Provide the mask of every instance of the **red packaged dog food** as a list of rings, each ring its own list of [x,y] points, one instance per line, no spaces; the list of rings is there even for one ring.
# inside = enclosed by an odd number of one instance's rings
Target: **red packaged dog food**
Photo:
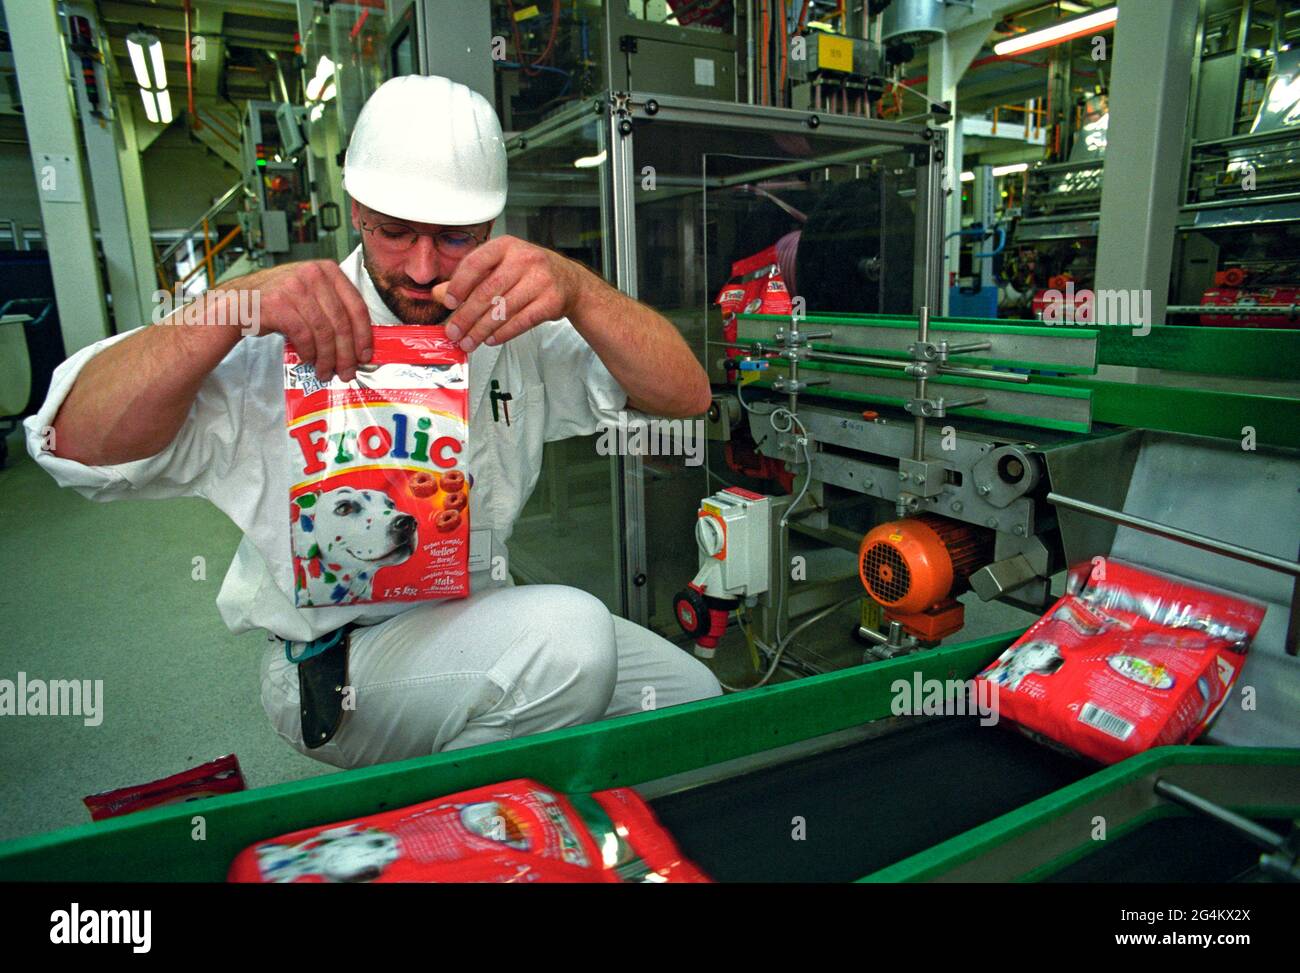
[[[304,607],[462,597],[468,595],[469,480],[463,469],[467,439],[468,367],[465,353],[437,326],[376,326],[372,362],[358,366],[356,378],[348,384],[335,377],[326,383],[286,344],[284,371],[287,422],[293,468],[290,507],[295,604]]]
[[[246,790],[246,785],[236,755],[228,754],[203,764],[164,778],[141,784],[124,787],[82,798],[93,820],[97,821],[155,807],[199,800],[209,797]]]
[[[1067,594],[978,677],[997,686],[999,714],[1028,732],[1104,763],[1114,763],[1152,747],[1189,743],[1204,731],[1226,700],[1265,614],[1264,605],[1198,587],[1109,558],[1073,570]]]
[[[336,824],[302,830],[246,848],[233,862],[228,874],[229,881],[264,883],[299,882],[701,882],[709,880],[682,857],[638,795],[624,788],[570,799],[529,780],[521,779],[462,792],[405,808]]]
[[[732,263],[732,280],[724,284],[714,302],[722,309],[724,342],[735,341],[738,333],[737,314],[752,313],[789,315],[794,307],[779,267],[777,245],[773,244],[759,253]],[[728,348],[727,353],[731,358],[742,353],[736,348]]]

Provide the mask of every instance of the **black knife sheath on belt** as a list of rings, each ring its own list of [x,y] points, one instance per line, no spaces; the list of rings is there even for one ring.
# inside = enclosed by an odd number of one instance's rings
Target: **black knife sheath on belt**
[[[348,658],[351,630],[350,625],[335,645],[297,664],[301,710],[301,724],[304,744],[307,749],[315,749],[327,743],[336,733],[344,717],[343,696],[347,682]]]

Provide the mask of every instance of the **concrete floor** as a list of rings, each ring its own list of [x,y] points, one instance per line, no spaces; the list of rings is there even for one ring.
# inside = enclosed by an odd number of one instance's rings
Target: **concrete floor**
[[[92,728],[76,717],[0,716],[0,840],[89,821],[82,796],[174,773],[226,753],[237,753],[250,787],[335,771],[294,751],[276,736],[260,706],[258,670],[264,635],[233,636],[219,619],[214,601],[239,539],[239,531],[216,509],[203,500],[92,502],[69,490],[62,490],[28,457],[19,436],[10,436],[10,467],[0,472],[0,618],[0,678],[16,680],[19,670],[31,678],[103,680],[103,721]],[[193,558],[205,557],[207,581],[192,581]]]
[[[297,753],[275,735],[260,706],[258,669],[265,636],[229,634],[213,604],[239,538],[238,529],[203,500],[93,502],[55,485],[28,456],[17,433],[9,438],[11,466],[0,472],[0,576],[8,582],[0,590],[0,678],[102,679],[104,720],[91,728],[78,717],[0,717],[0,840],[88,821],[83,795],[156,779],[232,751],[238,756],[250,788],[337,771]],[[831,669],[859,663],[863,648],[846,637],[857,615],[852,605],[800,637],[790,652]],[[1009,606],[981,604],[967,596],[967,627],[960,638],[973,638],[1028,625],[1033,617]],[[726,684],[747,685],[756,675],[739,631],[732,626],[711,665]],[[192,579],[196,556],[206,560],[206,580]]]

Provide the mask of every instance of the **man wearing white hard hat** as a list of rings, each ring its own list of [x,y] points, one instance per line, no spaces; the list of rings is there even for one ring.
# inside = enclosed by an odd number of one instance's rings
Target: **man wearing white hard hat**
[[[481,96],[444,78],[410,76],[390,80],[375,91],[358,118],[345,160],[344,181],[363,244],[339,265],[324,260],[285,264],[221,284],[219,292],[260,292],[259,331],[247,336],[237,326],[147,327],[90,345],[59,366],[42,409],[26,421],[29,452],[58,482],[96,500],[204,496],[229,515],[245,534],[216,602],[231,631],[265,630],[270,640],[262,659],[262,702],[277,732],[300,751],[339,766],[359,766],[481,744],[639,711],[650,698],[658,708],[719,694],[720,686],[705,665],[651,631],[611,615],[598,599],[578,589],[552,585],[516,586],[486,570],[471,572],[471,596],[450,601],[295,608],[285,504],[290,487],[281,367],[286,340],[322,376],[350,381],[370,356],[372,326],[442,323],[469,354],[471,525],[497,558],[539,476],[544,442],[593,433],[627,408],[670,417],[697,416],[709,406],[708,377],[671,323],[561,255],[509,236],[489,237],[507,196],[505,144],[494,111]],[[494,422],[486,394],[492,381],[511,392],[511,423]],[[331,692],[346,677],[351,707]],[[504,298],[506,315],[494,314],[493,298]]]

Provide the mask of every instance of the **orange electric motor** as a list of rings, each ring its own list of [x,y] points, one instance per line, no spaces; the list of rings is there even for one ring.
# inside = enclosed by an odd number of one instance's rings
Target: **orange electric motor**
[[[994,537],[992,532],[930,513],[875,526],[862,540],[859,552],[859,575],[869,594],[884,607],[886,619],[899,621],[905,629],[923,641],[937,641],[959,630],[964,622],[964,608],[954,599],[968,588],[969,576],[992,560]]]

